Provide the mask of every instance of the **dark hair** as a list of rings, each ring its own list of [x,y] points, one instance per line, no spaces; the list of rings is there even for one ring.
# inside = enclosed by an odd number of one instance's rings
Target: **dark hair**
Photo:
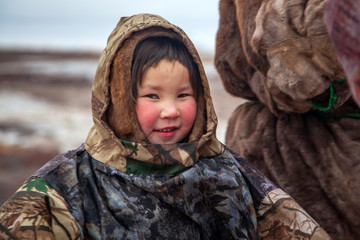
[[[147,69],[158,64],[162,59],[175,60],[179,61],[182,64],[188,69],[190,77],[190,81],[193,88],[196,101],[200,95],[201,96],[203,92],[203,88],[198,68],[194,61],[192,57],[185,46],[178,40],[167,37],[149,37],[142,41],[137,45],[135,50],[133,56],[131,71],[131,90],[130,92],[131,96],[130,100],[134,103],[136,102],[138,86],[141,82],[143,76]]]

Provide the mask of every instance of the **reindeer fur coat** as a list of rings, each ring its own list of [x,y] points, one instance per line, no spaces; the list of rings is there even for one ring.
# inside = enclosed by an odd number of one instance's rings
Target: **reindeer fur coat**
[[[221,0],[220,5],[220,21],[217,36],[215,64],[225,88],[232,95],[250,100],[236,109],[229,120],[225,144],[236,151],[297,200],[325,229],[335,239],[360,239],[360,128],[359,109],[353,100],[345,79],[344,71],[337,58],[323,19],[326,0],[270,1],[254,0],[243,1],[237,0]]]

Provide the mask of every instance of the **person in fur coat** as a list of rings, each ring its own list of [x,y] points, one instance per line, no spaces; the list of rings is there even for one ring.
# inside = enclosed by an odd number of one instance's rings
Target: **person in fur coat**
[[[226,90],[231,94],[249,100],[245,104],[239,105],[229,118],[225,144],[241,155],[292,196],[319,222],[334,239],[360,239],[360,110],[353,99],[346,81],[347,76],[341,63],[338,59],[324,22],[324,13],[327,0],[271,1],[254,0],[244,1],[220,0],[220,19],[216,42],[215,64]],[[337,41],[348,41],[342,35]],[[336,18],[336,25],[341,24]]]

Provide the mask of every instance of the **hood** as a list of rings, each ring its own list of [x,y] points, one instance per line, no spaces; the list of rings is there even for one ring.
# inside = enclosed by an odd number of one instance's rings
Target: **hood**
[[[227,91],[233,95],[247,99],[263,102],[276,116],[282,113],[305,113],[314,108],[325,109],[328,105],[334,109],[338,108],[351,98],[351,94],[344,80],[345,75],[341,65],[338,60],[323,20],[324,11],[326,0],[299,0],[295,4],[291,1],[277,1],[273,0],[267,1],[258,0],[252,1],[243,1],[221,0],[220,5],[220,21],[217,35],[215,64]],[[337,102],[330,102],[334,97],[335,93]]]
[[[167,21],[160,16],[148,14],[140,14],[129,17],[122,17],[108,39],[107,46],[101,54],[92,89],[92,112],[94,124],[87,137],[85,147],[89,154],[97,160],[112,166],[124,172],[135,162],[140,162],[145,164],[174,165],[181,167],[188,167],[193,165],[199,158],[216,156],[223,152],[223,147],[216,137],[217,118],[213,106],[209,86],[201,60],[193,44],[183,30]],[[197,116],[192,131],[189,136],[189,142],[173,144],[148,144],[136,118],[135,109],[130,109],[124,100],[130,85],[131,64],[134,50],[137,44],[144,39],[153,36],[165,36],[178,39],[186,46],[199,70],[203,85],[204,95],[197,101]]]

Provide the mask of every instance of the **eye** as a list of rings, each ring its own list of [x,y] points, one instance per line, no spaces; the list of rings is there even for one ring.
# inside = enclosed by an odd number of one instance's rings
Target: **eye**
[[[155,94],[147,94],[145,97],[152,99],[158,99],[159,97]]]
[[[178,95],[179,98],[183,98],[188,96],[192,96],[190,94],[185,93]]]

